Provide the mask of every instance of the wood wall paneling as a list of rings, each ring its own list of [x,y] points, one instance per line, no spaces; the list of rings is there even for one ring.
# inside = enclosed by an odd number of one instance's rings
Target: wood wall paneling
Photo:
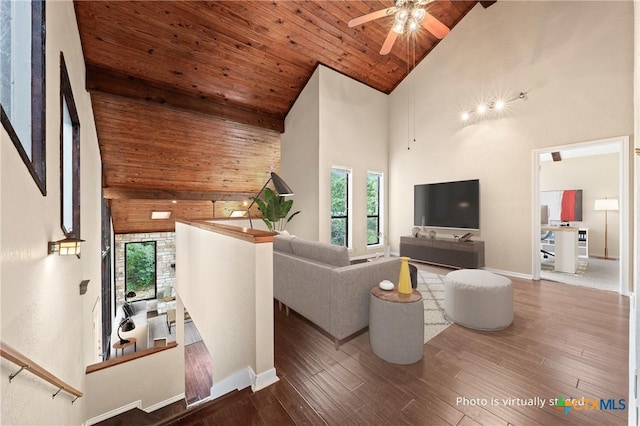
[[[228,218],[233,210],[246,210],[248,204],[243,201],[218,201],[214,204],[210,201],[186,201],[182,200],[175,203],[169,200],[142,200],[112,199],[110,203],[115,233],[120,234],[147,232],[173,232],[175,228],[175,220],[180,219],[186,220],[201,219],[210,219],[214,217],[214,207],[216,218]],[[151,220],[151,211],[168,211],[172,213],[170,219]],[[254,204],[251,211],[251,218],[258,218],[262,215]]]
[[[212,213],[206,195],[232,194],[221,198],[229,202],[239,202],[260,189],[272,171],[280,171],[280,133],[284,131],[284,118],[319,63],[384,93],[390,93],[406,76],[413,65],[406,38],[400,36],[389,56],[378,54],[394,18],[385,17],[354,28],[348,28],[347,22],[356,17],[392,6],[394,1],[228,1],[75,1],[74,5],[86,64],[86,84],[91,96],[103,164],[104,187],[109,191],[121,191],[111,202],[116,232],[164,231],[174,229],[171,221],[160,223],[149,219],[153,201],[163,204],[177,198],[186,202],[174,214],[198,217]],[[435,0],[427,5],[428,12],[452,29],[477,1]],[[427,30],[417,32],[415,58],[417,63],[440,42]]]

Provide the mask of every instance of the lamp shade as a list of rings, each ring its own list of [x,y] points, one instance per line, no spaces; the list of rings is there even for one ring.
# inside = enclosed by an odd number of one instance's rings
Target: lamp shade
[[[120,340],[121,345],[122,344],[129,343],[130,341],[126,339],[125,339],[120,335],[120,331],[127,332],[132,330],[135,329],[135,324],[133,320],[129,317],[125,317],[120,323],[117,330],[117,335]]]
[[[285,181],[275,173],[271,171],[271,178],[273,182],[276,191],[279,195],[284,196],[294,195],[294,194],[291,188],[287,185]]]
[[[275,172],[271,172],[271,177],[264,185],[255,197],[253,197],[253,200],[247,209],[247,213],[249,218],[251,229],[253,229],[252,219],[251,218],[250,211],[251,207],[255,204],[256,200],[264,190],[270,181],[272,181],[275,189],[276,193],[281,196],[286,196],[295,195],[291,189],[282,178],[278,176]]]
[[[619,209],[618,199],[596,199],[594,205],[594,210],[599,211],[618,211]]]
[[[121,329],[123,332],[127,332],[132,330],[135,329],[135,325],[134,321],[130,318],[128,318],[122,321]]]
[[[71,237],[67,237],[63,239],[58,241],[48,243],[48,254],[57,253],[62,256],[69,255],[75,255],[79,257],[81,248],[81,243],[85,241],[79,238]]]

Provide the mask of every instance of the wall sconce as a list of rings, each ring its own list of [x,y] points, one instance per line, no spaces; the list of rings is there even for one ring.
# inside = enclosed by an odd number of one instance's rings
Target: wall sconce
[[[68,237],[61,240],[53,242],[48,242],[48,254],[52,254],[57,253],[62,256],[67,255],[75,255],[80,259],[81,243],[85,241],[78,238],[72,237]]]
[[[478,104],[476,107],[461,113],[461,121],[466,122],[473,118],[480,119],[488,116],[490,112],[495,112],[503,110],[511,103],[520,100],[527,101],[527,92],[521,92],[516,96],[507,100],[499,98],[487,103]]]

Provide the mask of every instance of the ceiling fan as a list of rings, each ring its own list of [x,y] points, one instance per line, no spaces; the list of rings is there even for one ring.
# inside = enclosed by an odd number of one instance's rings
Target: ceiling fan
[[[395,16],[393,25],[387,36],[381,49],[380,54],[385,55],[389,53],[398,35],[409,33],[416,31],[421,25],[439,39],[443,38],[449,33],[450,29],[445,25],[426,11],[425,6],[433,0],[395,0],[394,6],[364,15],[349,21],[348,26],[353,27],[360,25],[373,20],[388,16]]]

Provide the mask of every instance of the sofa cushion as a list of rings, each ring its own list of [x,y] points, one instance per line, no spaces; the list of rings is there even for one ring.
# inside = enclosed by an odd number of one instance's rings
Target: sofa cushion
[[[273,250],[286,253],[293,254],[291,244],[291,240],[295,238],[290,236],[282,235],[278,235],[274,237],[273,246]]]
[[[348,266],[350,262],[347,248],[343,246],[336,246],[315,241],[306,240],[298,238],[293,238],[290,242],[293,254],[302,257],[319,262],[339,267]]]
[[[124,312],[124,316],[127,317],[132,317],[135,313],[135,311],[133,307],[130,303],[126,302],[125,301],[122,308]]]
[[[147,311],[147,301],[145,300],[138,300],[140,301],[130,302],[130,305],[133,307],[134,315],[144,312],[146,313]]]

